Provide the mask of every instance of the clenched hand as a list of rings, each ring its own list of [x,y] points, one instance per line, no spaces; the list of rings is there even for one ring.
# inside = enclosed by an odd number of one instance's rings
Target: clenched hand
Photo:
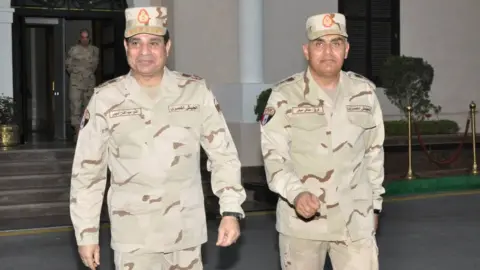
[[[240,228],[239,223],[236,217],[228,216],[224,216],[226,217],[223,217],[220,223],[218,234],[218,239],[216,245],[219,246],[226,247],[236,242],[240,235]]]
[[[93,244],[95,245],[89,245],[79,246],[78,249],[80,256],[82,261],[85,266],[92,270],[95,270],[100,264],[100,248],[98,244]]]
[[[302,192],[296,197],[294,201],[295,205],[295,209],[299,215],[300,214],[303,217],[307,219],[308,219],[314,216],[317,212],[320,207],[320,203],[318,198],[316,196],[309,192]]]

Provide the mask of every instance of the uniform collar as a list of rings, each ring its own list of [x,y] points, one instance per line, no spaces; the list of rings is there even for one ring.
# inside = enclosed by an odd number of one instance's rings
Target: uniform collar
[[[133,76],[131,70],[127,75],[126,79],[125,88],[127,98],[137,104],[143,107],[150,108],[155,105],[156,101],[151,99],[150,97],[141,91],[142,87],[138,84],[137,80]],[[159,87],[160,89],[159,100],[169,97],[178,93],[178,86],[176,80],[175,74],[166,67],[165,66],[163,76]]]
[[[304,96],[308,101],[314,105],[317,105],[319,101],[331,106],[334,104],[330,104],[330,98],[321,88],[315,81],[312,76],[310,68],[307,68],[303,74],[304,88]],[[343,99],[348,98],[356,94],[355,93],[354,90],[347,75],[344,71],[341,71],[339,81],[337,85],[337,102]]]

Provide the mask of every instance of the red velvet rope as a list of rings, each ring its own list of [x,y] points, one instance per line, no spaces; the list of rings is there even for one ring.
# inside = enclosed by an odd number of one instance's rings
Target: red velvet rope
[[[470,118],[468,118],[466,124],[465,131],[462,140],[457,148],[451,157],[447,158],[449,159],[439,161],[434,159],[429,152],[423,140],[419,131],[418,124],[418,123],[412,121],[413,123],[414,129],[418,139],[423,151],[426,155],[430,162],[434,163],[440,166],[442,165],[446,165],[450,164],[454,162],[458,159],[463,148],[463,146],[467,138],[468,133],[470,126]]]

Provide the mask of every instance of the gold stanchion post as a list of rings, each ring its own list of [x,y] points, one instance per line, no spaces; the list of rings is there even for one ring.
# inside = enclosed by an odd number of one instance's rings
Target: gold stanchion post
[[[407,106],[408,118],[408,163],[408,171],[406,177],[409,180],[411,180],[415,178],[415,176],[412,169],[412,108],[409,104],[409,106]]]
[[[470,105],[471,121],[472,142],[473,160],[472,171],[472,175],[478,175],[477,163],[476,156],[476,104],[472,101]]]

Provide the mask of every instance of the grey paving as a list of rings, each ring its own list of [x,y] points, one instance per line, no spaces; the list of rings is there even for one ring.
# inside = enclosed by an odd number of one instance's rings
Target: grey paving
[[[468,270],[480,269],[480,195],[464,195],[421,200],[389,202],[385,203],[385,213],[382,217],[378,240],[380,251],[381,270],[444,270],[457,269]],[[274,215],[249,217],[243,227],[243,234],[240,242],[232,248],[221,249],[214,246],[217,222],[212,220],[209,224],[210,240],[204,247],[205,270],[223,269],[236,270],[258,269],[267,270],[278,270],[277,235],[274,228]],[[0,237],[0,270],[65,270],[85,269],[78,262],[72,232],[61,232],[36,235]],[[102,261],[101,270],[113,269],[111,262],[111,252],[108,246],[108,230],[104,230],[102,237]]]

